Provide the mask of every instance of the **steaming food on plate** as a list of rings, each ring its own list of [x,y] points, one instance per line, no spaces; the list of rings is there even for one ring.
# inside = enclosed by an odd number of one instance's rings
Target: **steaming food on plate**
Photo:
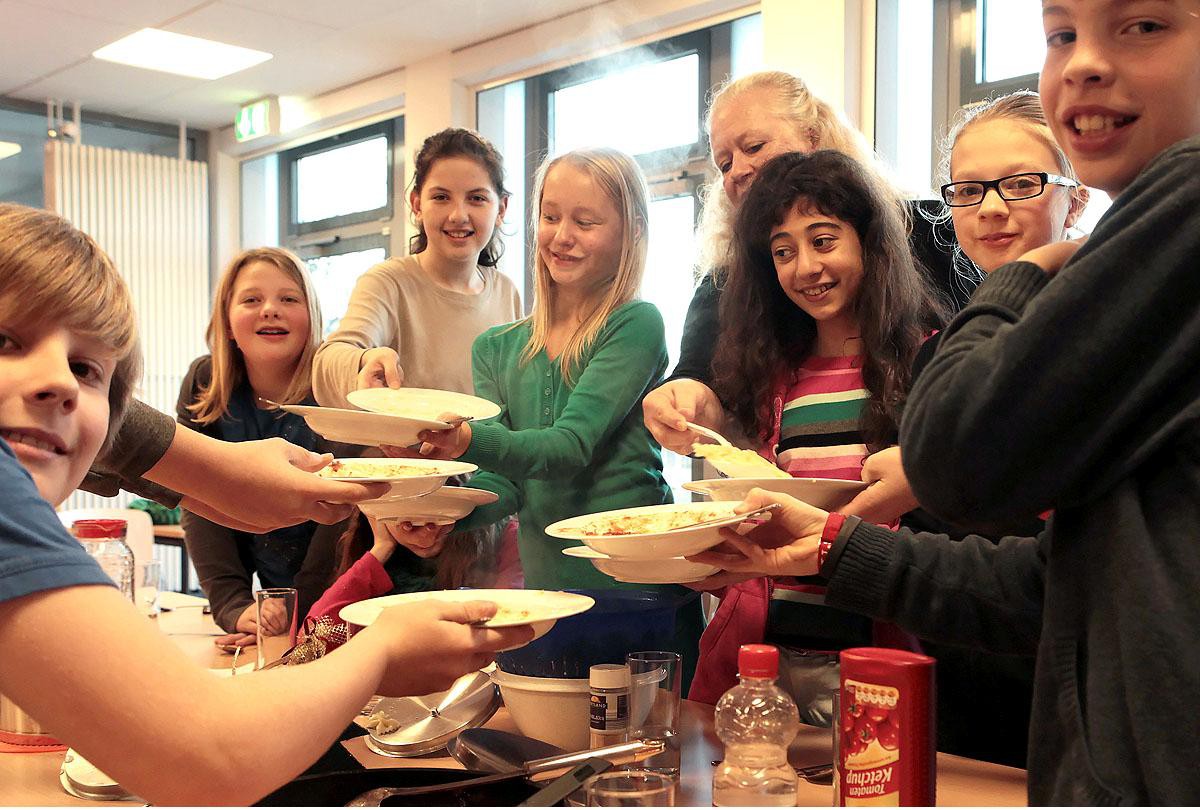
[[[708,443],[694,443],[693,454],[698,457],[705,458],[722,474],[731,478],[776,478],[787,479],[791,477],[788,473],[780,469],[757,453],[751,450]]]
[[[711,509],[694,509],[650,514],[622,515],[598,518],[587,523],[579,528],[580,535],[585,537],[655,534],[669,531],[696,523],[731,516],[732,511]]]
[[[437,475],[442,473],[438,467],[410,465],[402,462],[386,463],[379,459],[368,459],[357,463],[352,460],[336,460],[316,473],[322,477],[351,478],[392,478]]]

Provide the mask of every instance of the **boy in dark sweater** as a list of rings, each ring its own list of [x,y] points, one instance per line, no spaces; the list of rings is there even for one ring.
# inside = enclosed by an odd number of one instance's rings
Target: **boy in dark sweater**
[[[776,573],[821,573],[831,578],[827,602],[906,622],[914,631],[976,639],[994,649],[1018,650],[1036,642],[1038,659],[1029,759],[1029,796],[1033,804],[1196,804],[1200,799],[1200,742],[1195,719],[1200,701],[1200,369],[1200,0],[1056,0],[1044,10],[1048,49],[1040,90],[1050,124],[1084,183],[1116,198],[1086,244],[1051,244],[993,272],[945,332],[937,353],[909,396],[901,431],[906,474],[922,506],[945,519],[986,529],[1055,509],[1046,535],[987,546],[977,542],[947,543],[929,535],[893,534],[851,519],[825,521],[794,511],[772,530],[791,528],[793,541],[780,549],[745,548],[748,560],[732,566]]]

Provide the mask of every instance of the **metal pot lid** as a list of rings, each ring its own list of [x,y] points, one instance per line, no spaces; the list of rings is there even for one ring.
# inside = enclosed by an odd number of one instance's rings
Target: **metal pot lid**
[[[78,798],[90,800],[108,800],[117,801],[133,799],[134,795],[130,793],[72,749],[67,750],[60,771],[60,783],[67,793]]]
[[[424,696],[382,699],[373,712],[381,712],[400,724],[400,728],[385,735],[371,729],[366,740],[367,747],[378,754],[395,757],[410,757],[434,752],[444,747],[448,741],[465,729],[482,725],[494,714],[500,704],[499,692],[484,671],[478,671],[461,677],[449,690]]]

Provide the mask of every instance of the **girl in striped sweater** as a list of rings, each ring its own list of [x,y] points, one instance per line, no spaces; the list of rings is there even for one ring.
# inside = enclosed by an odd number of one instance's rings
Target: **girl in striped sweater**
[[[740,208],[734,233],[735,264],[721,296],[719,341],[713,363],[714,385],[730,427],[739,428],[765,457],[793,476],[860,480],[865,456],[897,442],[898,410],[909,388],[911,363],[925,335],[940,322],[941,311],[909,252],[902,210],[882,179],[844,154],[827,150],[810,154],[788,153],[764,165]],[[701,644],[701,665],[691,697],[712,701],[734,680],[737,645],[765,640],[780,645],[790,665],[782,682],[792,692],[807,722],[824,725],[830,718],[832,689],[836,687],[836,651],[850,645],[897,642],[873,630],[868,620],[825,607],[819,586],[757,579],[728,587]]]

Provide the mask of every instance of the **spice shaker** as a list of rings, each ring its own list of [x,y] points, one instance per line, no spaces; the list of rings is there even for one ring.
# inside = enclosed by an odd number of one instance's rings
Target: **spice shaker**
[[[629,729],[630,671],[628,665],[614,664],[598,664],[589,669],[590,701],[590,748],[597,748],[626,741]]]

